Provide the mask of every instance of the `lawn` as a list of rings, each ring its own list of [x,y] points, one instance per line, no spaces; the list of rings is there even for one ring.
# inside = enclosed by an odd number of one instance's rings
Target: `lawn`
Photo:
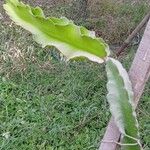
[[[105,97],[107,93],[105,85],[106,83],[106,78],[103,66],[87,61],[77,61],[65,62],[63,57],[53,48],[46,48],[42,49],[39,45],[32,40],[32,35],[14,24],[11,24],[9,19],[5,15],[0,5],[0,92],[0,150],[82,150],[95,150],[97,149],[104,134],[110,116],[109,107]],[[75,6],[79,6],[79,3],[75,2],[70,5],[60,0],[59,3],[45,3],[38,0],[36,3],[28,0],[28,2],[42,5],[47,15],[54,16],[66,15],[69,18],[73,17],[77,24],[82,24],[91,29],[95,29],[110,45],[121,43],[138,23],[146,13],[149,8],[147,4],[148,0],[144,0],[140,3],[136,0],[132,5],[130,1],[123,2],[119,0],[115,6],[116,0],[106,1],[102,0],[99,6],[104,9],[99,9],[98,4],[96,8],[96,0],[92,3],[88,9],[89,15],[81,18],[75,16],[71,16],[75,10],[70,10]],[[144,149],[150,149],[150,94],[150,82],[148,82],[137,110],[141,139]],[[129,69],[137,47],[131,45],[120,59],[128,70]],[[100,14],[99,18],[96,14]]]

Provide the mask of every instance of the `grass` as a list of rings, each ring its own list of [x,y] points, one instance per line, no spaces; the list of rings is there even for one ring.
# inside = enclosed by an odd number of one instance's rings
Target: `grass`
[[[110,116],[109,107],[106,101],[106,80],[104,69],[104,67],[88,61],[78,62],[74,62],[74,61],[67,63],[60,59],[62,57],[53,49],[45,48],[44,50],[37,44],[32,39],[31,35],[19,27],[13,24],[10,26],[9,20],[5,18],[4,14],[2,11],[3,17],[0,21],[0,88],[0,150],[54,150],[79,150],[77,149],[93,150],[97,149],[104,134],[106,126]],[[121,2],[119,6],[112,6],[113,1],[107,5],[102,0],[104,8],[100,13],[105,14],[104,21],[99,23],[91,22],[92,26],[96,24],[96,28],[106,31],[103,37],[111,43],[112,43],[116,40],[121,43],[120,35],[124,32],[124,26],[128,31],[132,24],[132,27],[140,21],[147,10],[144,4],[139,5],[135,5],[130,6],[128,2],[124,6]],[[149,109],[150,105],[149,97],[150,89],[150,82],[148,82],[137,110],[138,118],[140,126],[140,133],[142,142],[145,150],[150,148],[150,121],[149,117],[150,111]],[[105,19],[111,12],[116,19],[119,26],[117,35],[115,37],[108,39],[104,36],[109,33]],[[137,47],[131,47],[125,57],[120,59],[128,70],[129,69]],[[61,8],[57,13],[58,17],[62,12],[65,13],[69,12],[69,8],[64,5],[60,4],[55,8],[49,11],[47,5],[44,6],[46,12],[55,14],[55,11]],[[130,25],[122,26],[122,19],[126,22],[125,18],[130,14],[133,21],[127,21]],[[135,7],[138,9],[131,9]],[[86,24],[88,22],[81,22]],[[110,30],[114,28],[111,26]]]
[[[100,139],[104,133],[105,126],[109,118],[108,106],[105,99],[105,87],[104,74],[99,74],[98,72],[103,69],[87,62],[88,63],[53,64],[53,69],[49,68],[49,71],[39,71],[36,66],[30,67],[30,71],[23,75],[23,79],[20,75],[15,75],[11,77],[11,81],[1,77],[1,122],[1,135],[8,134],[9,137],[1,136],[1,140],[2,149],[50,149],[49,146],[51,146],[55,149],[75,149],[95,149],[98,147]]]

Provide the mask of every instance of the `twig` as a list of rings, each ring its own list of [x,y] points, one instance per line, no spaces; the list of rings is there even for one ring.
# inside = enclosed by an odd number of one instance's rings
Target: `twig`
[[[124,42],[121,47],[117,50],[117,52],[116,56],[119,57],[121,53],[125,50],[126,46],[127,48],[128,46],[137,33],[139,32],[148,21],[150,17],[150,10],[148,13],[139,24],[135,29],[128,37]]]
[[[82,122],[74,127],[73,130],[77,130],[76,129],[80,130],[81,129],[93,120],[98,117],[99,114],[97,114],[87,120],[83,122]]]
[[[111,140],[109,141],[102,140],[101,142],[106,143],[114,143],[120,146],[133,146],[138,145],[137,141],[136,143],[129,143],[125,144],[117,142],[112,140],[111,142]]]

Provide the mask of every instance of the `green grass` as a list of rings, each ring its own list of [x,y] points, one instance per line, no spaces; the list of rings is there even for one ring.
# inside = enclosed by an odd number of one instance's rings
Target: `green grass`
[[[106,78],[103,64],[102,66],[88,61],[78,62],[73,61],[66,64],[61,58],[64,59],[53,49],[45,48],[44,50],[37,44],[33,41],[30,34],[14,24],[10,25],[9,21],[4,18],[0,20],[0,150],[72,150],[79,150],[77,149],[93,150],[97,149],[104,134],[107,123],[110,117],[109,107],[106,101]],[[140,130],[141,140],[145,149],[150,149],[150,114],[150,94],[150,82],[148,82],[137,110],[138,118],[140,126]],[[120,18],[125,19],[125,12],[129,12],[126,14],[132,14],[132,20],[128,26],[137,24],[139,20],[141,20],[146,10],[144,5],[136,6],[139,9],[131,10],[132,7],[125,5],[118,8],[110,3],[109,6],[104,5],[108,13],[114,12],[114,17],[116,17],[119,25],[118,32],[114,40],[119,39],[119,37],[122,33],[122,26]],[[137,47],[132,47],[128,50],[128,54],[122,58],[120,60],[128,70],[129,69]],[[55,14],[56,10],[58,16],[63,12],[64,14],[68,12],[70,8],[64,6],[58,5],[57,9],[51,10],[48,10],[46,5],[45,7],[45,12]],[[96,24],[98,28],[105,30],[105,36],[107,32],[109,34],[105,19],[101,22]],[[61,6],[62,10],[57,11]],[[127,26],[124,27],[128,30]],[[111,38],[109,41],[113,41]],[[121,38],[118,42],[121,42]],[[140,12],[136,10],[141,10]]]
[[[103,134],[104,134],[104,130],[109,117],[108,106],[105,99],[106,90],[105,89],[104,73],[100,75],[98,72],[103,69],[92,64],[84,63],[81,64],[77,63],[72,63],[70,64],[58,64],[53,66],[53,69],[49,69],[49,71],[39,72],[36,67],[32,66],[31,70],[22,78],[21,76],[17,75],[9,80],[1,77],[1,90],[0,88],[1,96],[1,103],[0,134],[9,133],[9,138],[7,139],[1,136],[0,139],[3,149],[40,149],[49,149],[50,144],[53,148],[60,149],[75,149],[96,149]]]

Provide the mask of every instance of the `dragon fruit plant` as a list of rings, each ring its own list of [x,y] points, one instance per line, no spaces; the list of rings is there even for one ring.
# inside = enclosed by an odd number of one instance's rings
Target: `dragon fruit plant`
[[[105,63],[107,75],[108,82],[107,83],[107,88],[108,92],[107,97],[110,107],[110,111],[114,118],[116,124],[120,131],[122,135],[121,140],[121,150],[138,150],[142,149],[139,138],[138,126],[133,99],[134,99],[134,96],[131,83],[127,72],[119,61],[115,59],[110,57],[109,46],[100,38],[95,36],[95,32],[89,30],[82,26],[78,26],[73,23],[74,22],[64,17],[60,18],[50,17],[45,17],[44,13],[40,7],[32,7],[21,2],[17,0],[7,0],[6,4],[3,5],[4,8],[9,17],[18,25],[22,27],[32,33],[34,40],[38,43],[43,47],[50,46],[54,46],[65,56],[67,61],[74,58],[80,57],[84,57],[92,61],[100,64]]]

